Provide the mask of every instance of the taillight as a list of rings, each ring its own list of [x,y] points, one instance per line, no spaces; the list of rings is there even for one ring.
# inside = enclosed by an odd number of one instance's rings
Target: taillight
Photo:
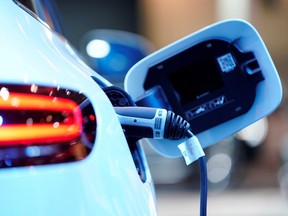
[[[0,167],[23,166],[41,164],[47,164],[76,161],[85,158],[89,153],[95,141],[96,127],[96,117],[92,106],[88,99],[83,93],[61,88],[50,88],[33,85],[29,86],[1,85],[0,88]]]

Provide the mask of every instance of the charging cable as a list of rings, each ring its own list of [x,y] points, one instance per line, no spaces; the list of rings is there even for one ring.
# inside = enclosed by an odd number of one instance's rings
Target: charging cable
[[[178,147],[182,153],[183,156],[187,165],[191,164],[192,163],[196,160],[198,160],[199,165],[200,169],[200,216],[206,216],[207,212],[207,197],[208,189],[207,174],[207,170],[205,154],[197,137],[189,130],[186,132],[188,139],[186,142],[180,144]]]
[[[180,116],[170,111],[163,109],[158,108],[142,107],[114,107],[124,132],[127,137],[132,137],[140,139],[143,138],[166,139],[171,139],[175,140],[179,139],[188,138],[185,142],[178,145],[187,165],[188,165],[197,160],[199,161],[200,173],[200,216],[206,216],[207,212],[207,193],[208,189],[207,184],[207,172],[205,155],[201,146],[197,138],[190,130],[190,124]]]

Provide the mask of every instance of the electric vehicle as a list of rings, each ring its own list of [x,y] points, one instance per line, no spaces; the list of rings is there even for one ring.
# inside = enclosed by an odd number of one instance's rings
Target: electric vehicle
[[[191,142],[197,143],[197,155],[203,158],[204,153],[201,146],[206,147],[232,134],[269,114],[279,105],[282,95],[279,77],[263,43],[256,31],[247,22],[237,21],[229,21],[208,27],[152,54],[132,67],[125,78],[125,88],[131,95],[116,89],[106,80],[86,65],[80,58],[64,37],[54,31],[31,11],[17,1],[3,0],[0,4],[1,19],[0,50],[1,63],[0,100],[0,212],[4,215],[157,215],[155,192],[150,172],[144,155],[136,139],[126,136],[145,133],[156,140],[148,140],[158,152],[169,157],[181,157],[179,147],[185,159],[191,160]],[[142,97],[144,105],[151,106],[147,97],[155,98],[157,94],[146,94],[160,86],[160,94],[173,97],[167,100],[175,111],[183,109],[183,113],[198,124],[191,124],[201,142],[189,131],[189,142],[179,144],[179,140],[188,127],[188,122],[166,110],[154,108],[135,111],[134,109],[116,109],[114,105],[125,104],[132,106],[134,101]],[[196,87],[198,80],[202,80],[200,88],[188,95],[175,80],[188,86],[191,80]],[[188,69],[206,69],[209,62],[209,70],[203,70],[205,76],[200,74],[190,74]],[[205,196],[201,194],[201,210],[206,213]],[[188,60],[191,54],[199,54],[192,65]],[[179,91],[169,95],[161,90],[171,90],[171,87]],[[162,140],[168,130],[173,140]],[[173,123],[167,129],[163,115]],[[153,130],[146,130],[146,123],[153,122]],[[45,17],[49,12],[49,8],[43,7],[42,13]],[[214,78],[204,82],[204,78],[210,75]],[[166,87],[162,80],[169,80],[170,84]],[[158,117],[150,120],[151,115],[156,113]],[[164,97],[155,102],[167,102]],[[179,72],[184,76],[176,76],[175,72]],[[185,80],[186,76],[190,76],[194,79]],[[168,65],[168,71],[161,70]],[[40,5],[42,1],[32,1]],[[145,79],[150,76],[156,79]],[[179,122],[174,125],[175,118]],[[207,179],[201,178],[201,183]]]
[[[128,144],[112,105],[110,101],[100,86],[110,86],[109,82],[105,80],[83,63],[66,40],[38,18],[35,14],[16,1],[8,0],[0,1],[1,26],[0,43],[1,70],[0,90],[0,215],[136,215],[156,215],[155,195],[151,176],[144,156],[140,148],[135,145]]]

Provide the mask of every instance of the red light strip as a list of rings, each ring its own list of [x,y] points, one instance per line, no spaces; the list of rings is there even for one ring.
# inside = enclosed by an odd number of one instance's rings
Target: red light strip
[[[15,125],[1,126],[0,129],[1,134],[0,135],[0,145],[11,144],[17,142],[17,144],[24,144],[44,142],[57,142],[66,141],[70,140],[79,136],[81,131],[79,129],[76,124],[72,125],[64,125],[54,128],[52,124],[48,125],[49,124],[36,124],[32,126],[22,125]]]
[[[13,143],[22,144],[27,144],[45,142],[55,142],[68,141],[75,138],[79,137],[81,133],[82,129],[82,118],[81,111],[78,105],[73,101],[68,99],[57,97],[52,97],[40,95],[32,94],[16,93],[10,92],[7,100],[0,99],[0,109],[7,110],[21,110],[25,111],[27,110],[59,112],[66,112],[72,115],[72,121],[65,122],[61,123],[57,122],[51,123],[38,123],[30,125],[24,124],[6,124],[0,125],[0,146],[9,145]]]
[[[72,111],[79,106],[73,101],[68,99],[56,97],[32,94],[16,93],[10,92],[7,100],[0,99],[0,109],[21,110],[41,110],[62,111]]]

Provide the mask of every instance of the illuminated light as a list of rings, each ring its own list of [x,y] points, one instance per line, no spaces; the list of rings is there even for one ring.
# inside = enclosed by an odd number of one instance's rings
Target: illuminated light
[[[86,51],[89,56],[95,58],[103,58],[107,56],[110,52],[110,45],[106,41],[97,39],[94,39],[89,42],[86,47]]]
[[[48,115],[46,118],[46,122],[51,122],[53,118],[52,115]]]
[[[28,118],[26,121],[26,125],[29,126],[31,126],[33,123],[33,119],[32,118]]]
[[[11,101],[11,106],[16,107],[18,107],[20,102],[18,98],[12,98]]]
[[[60,112],[58,113],[66,112],[72,120],[60,124],[59,122],[38,123],[34,123],[32,118],[28,118],[23,124],[2,124],[0,128],[0,145],[19,144],[27,144],[43,142],[54,142],[67,141],[79,137],[82,130],[82,117],[80,108],[74,101],[63,98],[58,98],[40,95],[10,92],[9,100],[0,100],[0,110],[25,111],[41,111]]]
[[[9,125],[1,126],[0,131],[1,131],[0,136],[0,146],[12,144],[21,144],[25,145],[26,144],[46,142],[58,142],[70,140],[79,137],[81,132],[77,126],[73,127],[72,131],[70,125],[60,125],[55,129],[53,124],[33,124],[32,126],[20,125],[16,124],[14,125]]]
[[[4,101],[8,100],[9,96],[9,90],[7,88],[3,87],[2,87],[0,91],[0,96]]]
[[[0,169],[7,167],[28,167],[28,170],[33,172],[33,166],[48,164],[55,164],[78,161],[86,157],[91,151],[95,143],[96,138],[97,122],[83,121],[89,119],[89,115],[95,115],[95,111],[88,98],[84,95],[79,95],[77,91],[59,88],[57,91],[57,85],[53,86],[39,86],[37,83],[37,93],[31,92],[35,90],[31,82],[27,85],[3,84],[0,88],[1,93],[0,100]],[[3,95],[5,99],[6,92],[10,95],[4,102]],[[69,90],[70,94],[66,95]]]
[[[95,119],[95,116],[93,115],[89,115],[89,119],[92,121],[96,120]]]
[[[65,123],[71,123],[73,121],[73,117],[72,119],[69,115],[69,117],[67,117],[62,121]]]
[[[22,93],[10,93],[10,96],[8,100],[4,101],[0,101],[0,108],[3,109],[17,110],[18,109],[23,110],[27,109],[36,110],[42,110],[61,111],[66,111],[71,112],[71,110],[75,109],[79,106],[76,103],[68,99],[52,97],[40,95],[34,95]]]
[[[34,84],[32,84],[30,90],[31,92],[36,93],[38,89],[38,86]]]

